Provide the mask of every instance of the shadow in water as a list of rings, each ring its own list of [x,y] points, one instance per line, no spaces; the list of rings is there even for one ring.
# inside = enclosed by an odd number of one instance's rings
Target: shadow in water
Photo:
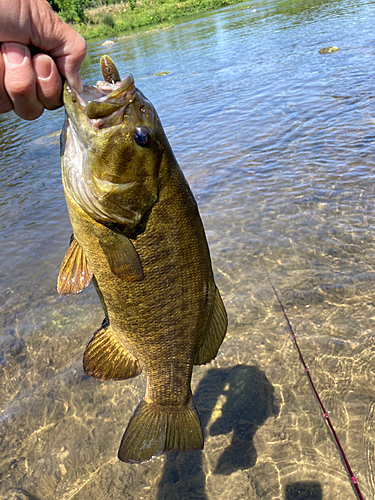
[[[265,421],[269,416],[278,414],[278,410],[274,402],[274,390],[264,373],[254,366],[238,365],[232,368],[213,368],[209,370],[198,386],[194,399],[200,414],[203,428],[209,434],[213,436],[226,435],[233,431],[231,443],[220,455],[214,473],[228,475],[239,469],[247,469],[255,465],[257,457],[256,450],[253,443],[253,437],[256,431]],[[158,500],[186,499],[193,500],[203,500],[207,499],[205,491],[205,476],[202,463],[203,455],[201,451],[193,451],[184,453],[168,453],[157,495]],[[211,416],[216,419],[209,429],[207,429]],[[216,406],[220,397],[223,397],[223,404]]]
[[[307,482],[298,482],[292,483],[286,486],[285,491],[285,500],[322,500],[323,498],[321,485],[319,483],[306,481]]]

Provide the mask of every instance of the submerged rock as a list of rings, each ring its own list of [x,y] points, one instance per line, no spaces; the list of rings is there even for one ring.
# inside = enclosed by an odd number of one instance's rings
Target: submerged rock
[[[115,42],[111,40],[107,40],[101,44],[103,45],[101,46],[106,46],[113,45]]]
[[[170,74],[170,72],[168,71],[161,71],[156,73],[152,76],[164,76]]]
[[[341,50],[340,48],[335,46],[330,46],[332,47],[325,47],[319,50],[319,53],[322,54],[332,53],[337,51]]]

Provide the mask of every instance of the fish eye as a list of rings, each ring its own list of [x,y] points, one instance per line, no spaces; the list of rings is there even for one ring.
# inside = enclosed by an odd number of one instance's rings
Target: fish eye
[[[136,127],[136,128],[133,135],[135,142],[140,146],[144,148],[146,148],[150,147],[152,140],[152,134],[151,130],[145,127]]]

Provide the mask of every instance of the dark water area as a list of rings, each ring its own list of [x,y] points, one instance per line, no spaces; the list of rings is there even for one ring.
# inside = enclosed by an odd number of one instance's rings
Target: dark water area
[[[169,453],[140,466],[118,462],[117,451],[124,429],[146,386],[143,376],[124,382],[99,382],[85,375],[82,366],[83,349],[104,317],[93,286],[75,297],[59,298],[55,283],[71,232],[61,184],[58,136],[64,111],[48,112],[35,122],[25,122],[10,114],[0,116],[0,226],[1,244],[0,281],[0,497],[9,500],[163,499],[236,500],[347,500],[357,498],[334,441],[310,387],[288,329],[263,269],[264,265],[280,295],[313,378],[366,500],[375,497],[375,227],[374,149],[375,141],[375,67],[374,2],[365,1],[269,1],[244,3],[180,22],[170,29],[116,40],[114,45],[91,44],[81,72],[85,83],[93,84],[100,78],[99,59],[106,52],[115,60],[121,74],[132,73],[138,86],[156,107],[174,151],[196,197],[208,238],[216,280],[229,314],[229,331],[216,359],[211,364],[193,368],[193,391],[206,436],[203,452]],[[320,48],[338,45],[341,51],[320,55]]]

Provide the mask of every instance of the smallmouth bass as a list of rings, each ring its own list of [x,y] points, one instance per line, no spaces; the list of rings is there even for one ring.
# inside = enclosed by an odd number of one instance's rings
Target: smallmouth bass
[[[113,61],[107,56],[102,56],[101,67],[104,80],[95,86],[85,86],[81,95],[65,83],[63,96],[66,113],[66,121],[61,135],[62,179],[73,235],[58,276],[58,290],[61,296],[78,293],[93,281],[105,313],[105,320],[86,347],[83,362],[85,372],[99,380],[123,380],[137,376],[143,371],[147,379],[146,393],[130,419],[119,448],[118,456],[123,462],[140,463],[149,460],[167,451],[183,451],[203,448],[203,434],[198,413],[194,405],[190,387],[193,365],[207,363],[215,357],[226,333],[227,316],[219,291],[215,285],[207,242],[195,200],[174,156],[154,107],[135,86],[130,74],[121,80]]]

